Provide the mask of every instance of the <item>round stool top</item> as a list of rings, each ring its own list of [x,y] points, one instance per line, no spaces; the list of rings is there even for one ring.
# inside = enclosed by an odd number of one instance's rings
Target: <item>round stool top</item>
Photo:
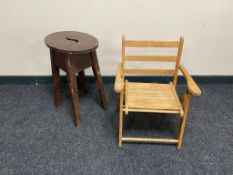
[[[94,37],[88,34],[83,33],[74,31],[61,31],[63,32],[58,32],[50,34],[49,35],[45,37],[45,44],[50,48],[55,49],[59,51],[71,54],[82,54],[90,52],[94,50],[98,47],[98,40]]]

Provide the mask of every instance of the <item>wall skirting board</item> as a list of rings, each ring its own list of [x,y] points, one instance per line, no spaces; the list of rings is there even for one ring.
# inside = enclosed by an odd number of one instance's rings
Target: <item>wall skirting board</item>
[[[52,83],[52,77],[50,76],[0,76],[0,84],[47,84]],[[233,84],[233,75],[231,76],[214,76],[210,75],[212,76],[192,76],[197,83],[206,84],[208,83],[213,84]],[[151,82],[168,82],[172,80],[172,77],[165,76],[132,76],[127,78],[130,81]],[[109,84],[113,84],[116,77],[112,76],[102,76],[104,83]],[[86,76],[85,81],[90,84],[95,82],[93,76]],[[184,83],[185,81],[184,77],[180,76],[179,77],[178,82],[180,83]],[[66,78],[65,76],[61,76],[61,81],[62,83],[66,83]]]

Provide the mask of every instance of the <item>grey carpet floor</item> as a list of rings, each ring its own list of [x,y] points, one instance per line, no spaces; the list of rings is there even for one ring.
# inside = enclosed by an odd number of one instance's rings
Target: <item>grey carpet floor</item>
[[[118,111],[113,91],[113,85],[105,85],[106,92],[109,104],[108,109],[104,110],[100,107],[96,90],[95,85],[88,85],[89,91],[87,95],[80,94],[81,126],[78,130],[74,125],[69,95],[66,85],[62,89],[62,106],[56,109],[53,104],[53,92],[52,85],[49,84],[45,85],[0,85],[0,174],[8,175],[15,174],[105,174],[217,174],[233,174],[233,85],[229,84],[217,84],[219,85],[208,84],[200,85],[203,93],[201,97],[195,97],[191,99],[191,106],[186,127],[182,148],[178,151],[174,145],[168,144],[154,144],[124,143],[122,148],[118,148]],[[172,137],[176,136],[179,122],[179,117],[170,115],[135,113],[129,115],[124,121],[124,135],[133,136],[163,136]],[[184,86],[179,86],[179,92],[184,90]]]

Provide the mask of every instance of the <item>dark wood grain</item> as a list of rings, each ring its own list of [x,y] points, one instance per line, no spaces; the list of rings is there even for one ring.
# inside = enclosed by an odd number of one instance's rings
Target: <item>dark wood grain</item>
[[[85,74],[84,70],[83,70],[79,72],[78,75],[78,84],[81,90],[82,90],[86,95],[87,91],[85,83]]]
[[[55,49],[61,52],[73,54],[79,54],[88,53],[94,50],[98,47],[98,40],[94,37],[90,35],[81,32],[71,31],[61,31],[63,32],[59,32],[53,33],[49,35],[45,38],[45,42],[48,47]]]
[[[75,123],[76,127],[79,127],[80,125],[80,115],[79,104],[78,93],[77,82],[76,75],[74,71],[74,66],[73,68],[72,64],[68,58],[66,63],[67,71],[67,80],[70,91],[71,97],[71,99],[73,111],[75,118]]]
[[[59,69],[55,64],[54,52],[51,48],[50,50],[51,64],[53,79],[54,91],[54,102],[56,107],[59,107],[61,104],[61,96],[60,81],[60,76]]]
[[[107,102],[106,97],[104,91],[103,81],[102,80],[99,66],[97,58],[97,55],[95,51],[91,52],[92,68],[95,78],[97,87],[99,94],[101,102],[102,107],[103,107],[105,110],[107,106]]]

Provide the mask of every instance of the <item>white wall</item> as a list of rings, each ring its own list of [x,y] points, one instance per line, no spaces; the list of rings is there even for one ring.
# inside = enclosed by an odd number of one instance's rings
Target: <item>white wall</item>
[[[127,38],[134,39],[177,40],[181,34],[185,36],[185,44],[183,58],[183,63],[192,74],[199,75],[233,75],[233,0],[19,0],[8,0],[0,2],[0,75],[51,75],[50,64],[49,51],[44,44],[44,37],[48,34],[52,32],[64,30],[73,30],[85,32],[94,35],[99,39],[100,46],[98,50],[99,61],[101,65],[101,70],[103,75],[114,75],[116,70],[116,63],[120,61],[121,49],[121,35],[125,34]]]

